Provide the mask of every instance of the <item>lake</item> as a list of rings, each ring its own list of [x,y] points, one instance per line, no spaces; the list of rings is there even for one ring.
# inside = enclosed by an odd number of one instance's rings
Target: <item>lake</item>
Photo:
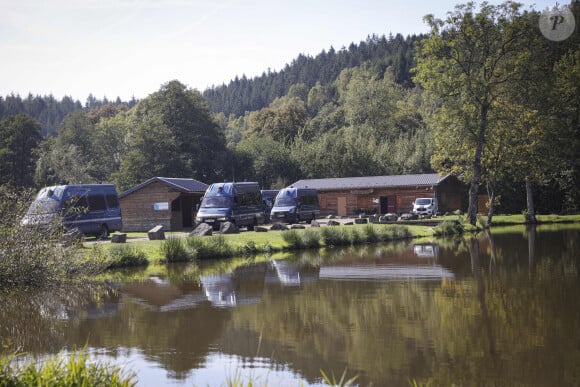
[[[533,228],[511,227],[480,234],[477,238],[418,240],[350,248],[334,248],[251,259],[245,258],[172,266],[161,275],[143,275],[144,271],[124,272],[104,283],[32,292],[18,291],[3,293],[0,308],[0,335],[4,343],[10,337],[13,346],[32,355],[42,356],[85,347],[94,358],[123,366],[136,373],[139,386],[225,386],[228,381],[274,386],[325,385],[321,371],[337,380],[344,374],[361,386],[459,385],[534,386],[580,386],[580,228],[577,224]]]

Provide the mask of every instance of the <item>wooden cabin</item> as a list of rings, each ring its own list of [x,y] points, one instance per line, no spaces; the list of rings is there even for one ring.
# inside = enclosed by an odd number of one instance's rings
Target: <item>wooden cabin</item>
[[[154,177],[119,194],[123,220],[123,231],[147,231],[158,225],[162,225],[164,230],[169,231],[188,229],[193,227],[197,205],[203,196],[208,185],[193,179],[185,178],[176,178]]]
[[[361,214],[383,214],[390,213],[399,214],[411,212],[414,200],[420,197],[437,197],[439,204],[439,212],[443,213],[467,209],[467,187],[454,176],[450,175],[442,177],[436,174],[418,174],[383,176],[313,179],[305,179],[295,182],[292,186],[298,188],[313,188],[317,190],[320,205],[321,215],[355,216]]]

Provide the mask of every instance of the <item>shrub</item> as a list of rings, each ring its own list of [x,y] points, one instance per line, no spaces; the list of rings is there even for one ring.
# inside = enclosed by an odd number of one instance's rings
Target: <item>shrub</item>
[[[460,222],[452,221],[444,221],[433,229],[433,234],[436,236],[445,236],[463,234],[463,227]]]
[[[79,244],[63,244],[63,230],[56,221],[48,227],[42,230],[21,225],[21,221],[34,197],[34,193],[30,190],[22,190],[10,189],[5,186],[0,188],[0,257],[0,287],[7,287],[23,285],[28,286],[39,286],[68,281],[103,269],[100,262],[92,262],[88,260],[80,253]]]
[[[191,254],[199,258],[217,258],[232,257],[238,252],[228,243],[223,235],[216,235],[207,237],[198,236],[191,236],[186,239],[186,244]]]
[[[135,246],[131,246],[126,244],[117,244],[119,245],[112,246],[109,252],[109,264],[107,265],[107,269],[119,268],[120,267],[143,266],[148,265],[148,261],[144,252]]]
[[[302,248],[302,239],[299,234],[297,230],[291,229],[290,230],[286,230],[281,233],[282,238],[286,243],[290,249],[298,249]]]
[[[316,248],[320,247],[321,243],[320,238],[321,238],[320,233],[318,230],[308,229],[309,230],[305,230],[302,234],[302,238],[303,244],[305,248]]]
[[[379,241],[380,239],[379,233],[377,231],[374,225],[369,223],[364,226],[363,231],[365,241],[370,243],[374,243]]]
[[[325,227],[321,229],[321,234],[325,245],[330,246],[338,246],[347,245],[351,243],[351,239],[347,231],[344,227]]]
[[[184,243],[181,238],[169,238],[161,242],[161,251],[167,262],[180,262],[192,260],[192,256],[188,252],[186,248]]]

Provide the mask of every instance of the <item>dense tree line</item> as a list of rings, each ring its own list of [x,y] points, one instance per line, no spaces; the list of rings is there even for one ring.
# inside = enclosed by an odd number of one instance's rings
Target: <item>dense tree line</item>
[[[0,120],[20,114],[25,114],[37,121],[40,124],[42,136],[55,135],[59,126],[68,114],[77,111],[94,109],[104,105],[112,104],[116,106],[124,105],[130,108],[138,102],[134,99],[128,102],[122,102],[119,97],[114,101],[110,101],[105,97],[101,100],[95,98],[92,94],[88,96],[84,106],[77,100],[73,100],[70,96],[66,96],[59,100],[52,95],[42,96],[29,94],[25,99],[19,95],[11,94],[4,97],[0,96]]]
[[[338,77],[342,70],[360,66],[365,63],[371,63],[376,72],[382,73],[388,68],[392,69],[396,82],[407,87],[412,85],[410,70],[413,66],[413,45],[423,37],[414,35],[405,38],[400,33],[394,36],[390,33],[389,37],[373,35],[358,44],[351,43],[348,48],[344,47],[337,51],[332,46],[328,51],[324,50],[314,57],[302,54],[281,70],[264,72],[261,76],[249,79],[244,75],[236,78],[228,83],[210,88],[203,93],[212,112],[221,112],[228,116],[232,113],[236,116],[243,116],[246,112],[259,110],[266,107],[276,99],[285,96],[295,84],[303,84],[309,89],[319,83],[325,86],[331,84]]]
[[[527,210],[533,221],[533,210],[568,212],[580,211],[580,167],[577,160],[580,153],[580,38],[578,33],[559,43],[543,38],[538,27],[539,13],[508,1],[500,5],[460,5],[443,20],[427,16],[432,33],[419,37],[373,37],[337,52],[331,49],[312,58],[301,55],[279,73],[269,73],[254,79],[237,79],[228,85],[201,93],[174,79],[141,101],[106,103],[90,97],[84,107],[74,102],[52,137],[37,114],[5,106],[31,106],[37,98],[31,97],[25,103],[14,95],[3,100],[0,124],[0,185],[39,186],[65,181],[76,183],[115,181],[120,192],[154,176],[189,177],[208,183],[225,180],[258,180],[264,188],[281,188],[301,178],[345,177],[435,172],[455,174],[471,186],[472,209],[478,194],[487,192],[499,211],[512,212]],[[578,4],[572,9],[578,19],[580,11]]]

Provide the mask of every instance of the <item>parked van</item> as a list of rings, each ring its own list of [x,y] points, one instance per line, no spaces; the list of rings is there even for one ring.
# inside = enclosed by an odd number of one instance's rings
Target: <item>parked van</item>
[[[436,198],[417,198],[413,203],[413,207],[412,212],[413,214],[422,215],[435,215],[438,210],[438,203]]]
[[[262,200],[261,191],[258,182],[226,182],[211,184],[207,189],[197,213],[196,218],[196,226],[202,223],[211,224],[215,230],[219,229],[221,223],[228,221],[233,223],[239,227],[255,226],[264,223],[264,206]]]
[[[108,237],[111,232],[122,230],[122,216],[116,189],[113,184],[80,184],[78,185],[58,185],[41,188],[22,221],[22,225],[42,228],[47,227],[57,220],[62,221],[63,226],[69,229],[77,228],[85,235],[95,236],[104,239]]]
[[[289,223],[294,223],[302,221],[310,221],[316,219],[320,213],[320,208],[316,189],[288,187],[279,191],[270,215],[272,222],[279,221],[285,221]]]
[[[264,204],[265,223],[269,223],[270,221],[270,214],[274,204],[275,200],[276,197],[279,192],[279,190],[262,190],[261,192],[263,204]]]

